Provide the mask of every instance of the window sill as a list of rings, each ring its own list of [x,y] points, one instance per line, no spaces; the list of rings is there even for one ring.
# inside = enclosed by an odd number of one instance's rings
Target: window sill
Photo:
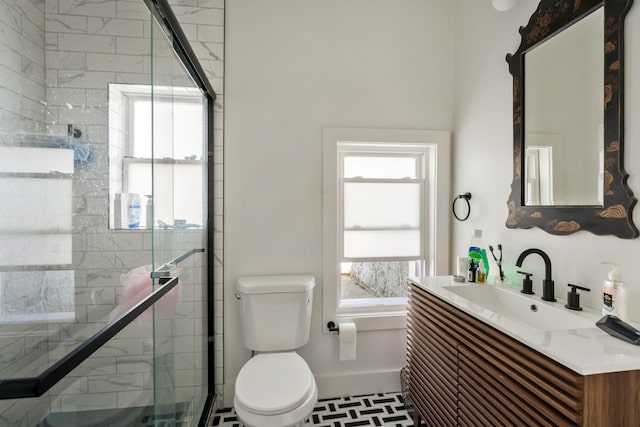
[[[407,319],[407,313],[405,305],[392,307],[385,305],[377,306],[369,306],[365,307],[355,307],[341,308],[334,319],[325,318],[323,333],[330,333],[326,325],[331,321],[337,324],[347,322],[354,322],[358,331],[388,330],[397,329],[406,329]]]

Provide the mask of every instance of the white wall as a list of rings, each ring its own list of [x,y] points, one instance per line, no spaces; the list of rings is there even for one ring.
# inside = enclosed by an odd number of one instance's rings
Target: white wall
[[[452,2],[432,0],[327,0],[323,1],[303,0],[234,0],[225,6],[225,183],[224,346],[225,406],[232,406],[234,377],[250,355],[242,343],[237,302],[233,297],[236,277],[250,274],[312,273],[317,279],[310,343],[299,351],[308,362],[317,379],[322,396],[399,390],[398,372],[405,360],[405,330],[393,330],[358,333],[358,361],[338,362],[337,335],[323,334],[321,321],[322,281],[321,131],[323,127],[356,127],[424,129],[450,129],[452,125]]]
[[[504,55],[516,52],[520,42],[518,28],[527,24],[529,17],[537,5],[537,1],[525,0],[509,12],[496,12],[485,1],[469,0],[456,0],[455,5],[455,17],[454,156],[453,193],[458,194],[468,191],[472,193],[472,214],[465,223],[454,222],[452,256],[464,254],[473,228],[483,228],[485,244],[503,243],[506,261],[512,265],[524,249],[537,247],[547,252],[552,261],[557,297],[566,298],[567,283],[581,284],[593,290],[582,296],[583,305],[599,308],[601,301],[601,287],[608,270],[599,263],[604,260],[619,262],[626,282],[633,292],[631,306],[640,304],[640,271],[635,269],[640,251],[640,239],[624,240],[609,236],[596,236],[585,231],[568,236],[553,236],[538,229],[518,230],[507,229],[504,224],[508,213],[506,203],[509,196],[512,177],[512,80]],[[640,71],[640,6],[631,7],[626,21],[625,46],[625,167],[630,176],[628,183],[637,195],[640,190],[640,163],[636,161],[640,155],[640,124],[634,118],[640,114],[640,82],[636,77]],[[525,262],[526,269],[535,273],[534,290],[541,294],[541,280],[544,275],[542,259],[531,256]],[[640,216],[637,208],[632,216],[636,225],[640,225]],[[640,310],[631,310],[634,321],[640,321]]]

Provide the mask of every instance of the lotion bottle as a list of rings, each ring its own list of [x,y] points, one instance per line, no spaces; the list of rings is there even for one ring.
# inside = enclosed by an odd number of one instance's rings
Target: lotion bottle
[[[603,262],[601,263],[611,265],[611,270],[608,274],[608,278],[603,283],[603,294],[602,315],[610,315],[619,316],[619,311],[617,296],[618,288],[623,288],[622,276],[618,269],[617,263]]]
[[[128,198],[128,208],[127,212],[128,222],[128,228],[139,228],[140,226],[141,207],[140,194],[136,193],[129,193]]]

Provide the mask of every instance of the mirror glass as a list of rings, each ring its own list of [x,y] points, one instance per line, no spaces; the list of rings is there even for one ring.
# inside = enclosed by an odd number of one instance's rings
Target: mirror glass
[[[524,53],[525,80],[524,93],[525,108],[524,113],[524,200],[526,205],[592,205],[601,206],[603,202],[604,93],[603,89],[604,73],[604,7],[600,8]]]

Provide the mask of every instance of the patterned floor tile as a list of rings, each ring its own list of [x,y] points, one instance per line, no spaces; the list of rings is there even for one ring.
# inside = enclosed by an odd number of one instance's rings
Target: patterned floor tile
[[[313,412],[304,426],[335,427],[379,426],[396,427],[413,426],[413,421],[405,407],[400,393],[389,393],[340,398],[324,399],[319,400]],[[209,425],[211,427],[243,427],[232,408],[226,408],[214,414]]]

